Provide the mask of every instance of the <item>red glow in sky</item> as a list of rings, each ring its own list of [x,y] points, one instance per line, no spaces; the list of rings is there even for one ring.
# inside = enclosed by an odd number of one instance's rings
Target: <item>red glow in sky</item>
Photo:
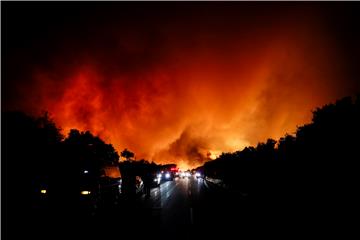
[[[347,77],[345,57],[325,15],[320,13],[318,8],[293,6],[269,8],[239,5],[235,7],[226,4],[222,8],[185,5],[174,13],[174,8],[159,9],[154,13],[131,8],[133,14],[126,14],[125,10],[118,13],[92,15],[91,11],[74,16],[75,23],[61,22],[51,28],[52,34],[48,39],[39,38],[40,42],[30,46],[41,50],[35,62],[30,54],[37,54],[36,50],[23,53],[19,49],[9,58],[12,65],[17,57],[26,55],[22,79],[5,87],[10,91],[6,108],[23,110],[33,114],[47,109],[66,134],[71,128],[91,131],[114,145],[119,152],[126,148],[135,152],[137,159],[145,158],[160,163],[176,163],[182,168],[194,167],[224,151],[234,151],[270,138],[277,139],[287,133],[293,133],[297,126],[309,121],[314,108],[340,97],[353,93],[353,83],[342,81]]]

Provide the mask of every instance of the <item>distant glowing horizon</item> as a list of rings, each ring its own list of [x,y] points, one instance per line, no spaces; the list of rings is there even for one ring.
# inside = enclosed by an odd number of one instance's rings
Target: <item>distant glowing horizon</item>
[[[240,150],[247,146],[253,146],[270,138],[277,140],[287,133],[293,134],[298,126],[311,121],[312,110],[358,90],[348,72],[347,56],[343,52],[342,43],[322,9],[308,5],[271,5],[274,7],[246,4],[200,7],[185,4],[175,11],[171,6],[142,12],[137,5],[122,10],[121,5],[115,13],[104,11],[93,17],[92,11],[77,14],[71,22],[49,19],[57,24],[46,32],[38,30],[40,36],[33,35],[34,40],[18,50],[12,50],[9,63],[14,69],[5,80],[6,98],[5,108],[9,110],[20,110],[32,114],[47,110],[66,136],[70,129],[88,130],[114,146],[119,154],[126,148],[134,152],[137,159],[144,159],[158,163],[175,163],[182,169],[190,169],[198,166],[210,159],[214,159],[222,153]],[[23,70],[17,73],[17,67]]]

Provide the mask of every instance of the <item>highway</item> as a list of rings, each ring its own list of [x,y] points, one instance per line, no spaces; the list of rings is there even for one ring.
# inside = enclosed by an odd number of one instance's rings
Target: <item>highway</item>
[[[271,223],[275,213],[265,214],[261,211],[263,203],[255,204],[246,197],[226,191],[201,178],[190,177],[186,178],[176,178],[171,181],[164,181],[157,187],[151,189],[150,198],[143,195],[139,196],[135,199],[128,200],[124,198],[117,204],[100,209],[93,215],[78,214],[78,209],[58,209],[49,211],[41,212],[35,209],[29,214],[24,212],[23,217],[14,219],[8,234],[15,237],[11,239],[29,238],[34,239],[74,238],[83,239],[122,239],[126,236],[135,239],[145,238],[156,239],[167,239],[171,238],[192,239],[196,236],[200,237],[218,234],[230,238],[234,234],[249,232],[255,227],[262,226],[262,229]],[[280,224],[279,229],[285,226]]]
[[[126,204],[120,205],[118,215],[126,214],[128,222],[122,222],[123,227],[130,223],[137,223],[144,229],[148,229],[150,234],[158,233],[164,236],[171,234],[176,234],[177,236],[188,237],[195,233],[200,234],[204,231],[208,234],[212,231],[218,232],[220,226],[231,226],[233,219],[239,219],[237,213],[241,209],[233,206],[240,206],[239,202],[244,201],[236,196],[232,196],[212,185],[201,178],[198,179],[192,176],[188,178],[176,178],[172,181],[163,182],[160,186],[152,189],[149,199],[142,195],[131,208],[123,209]]]
[[[122,200],[117,204],[98,210],[96,214],[91,216],[79,215],[75,209],[69,210],[59,215],[55,215],[51,212],[40,213],[36,210],[30,214],[24,213],[24,217],[14,220],[9,233],[14,239],[28,238],[33,239],[56,239],[61,238],[68,239],[131,239],[141,239],[145,238],[154,239],[193,239],[199,237],[220,235],[226,239],[239,235],[248,234],[252,235],[264,232],[268,233],[272,232],[283,233],[283,229],[290,229],[294,227],[301,230],[303,225],[294,223],[295,218],[288,218],[293,215],[290,209],[279,211],[279,207],[274,205],[267,205],[265,201],[255,202],[239,194],[230,193],[205,180],[192,177],[186,178],[176,178],[171,181],[162,182],[159,187],[152,188],[149,199],[143,195],[131,200]]]
[[[142,199],[145,209],[151,209],[154,215],[158,214],[159,224],[164,231],[176,231],[187,226],[195,225],[195,207],[199,202],[202,194],[204,194],[207,190],[205,185],[203,179],[195,179],[192,177],[183,179],[177,178],[172,181],[168,181],[161,184],[158,188],[154,188],[151,192],[151,197],[147,200],[143,195]]]

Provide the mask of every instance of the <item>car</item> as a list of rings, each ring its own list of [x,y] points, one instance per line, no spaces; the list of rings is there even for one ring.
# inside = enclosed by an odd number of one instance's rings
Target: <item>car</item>
[[[178,174],[178,170],[179,170],[176,165],[177,164],[167,164],[162,166],[161,166],[159,174],[161,174],[161,181],[171,181],[175,179],[175,178]]]
[[[171,171],[162,171],[161,176],[161,181],[173,181],[175,177],[175,174]]]
[[[102,209],[115,206],[120,202],[121,192],[122,178],[114,178],[106,176],[102,176],[97,178],[88,178],[83,176],[81,179],[80,190],[79,194],[80,200],[80,210],[84,213],[94,215],[101,207]]]
[[[102,177],[100,180],[100,190],[99,192],[100,196],[101,204],[105,206],[112,206],[116,205],[119,201],[121,193],[121,186],[122,180],[123,179],[119,178]]]
[[[99,208],[109,207],[117,205],[120,199],[122,179],[120,178],[112,178],[104,176],[98,177],[94,176],[88,171],[83,171],[85,172],[75,179],[73,176],[56,181],[50,181],[47,179],[42,179],[38,182],[34,184],[33,196],[33,206],[42,212],[45,211],[58,211],[63,213],[67,212],[79,212],[80,214],[85,216],[90,215],[95,215],[98,211]]]
[[[180,173],[180,176],[183,178],[187,178],[191,177],[191,175],[190,171],[184,171]]]
[[[196,173],[194,174],[197,179],[199,178],[203,178],[203,174],[201,172],[197,171],[198,172],[194,172]]]

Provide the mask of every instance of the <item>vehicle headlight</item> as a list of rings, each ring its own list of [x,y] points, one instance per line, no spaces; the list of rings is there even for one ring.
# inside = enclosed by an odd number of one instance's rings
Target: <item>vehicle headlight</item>
[[[160,178],[162,177],[162,174],[157,174],[157,177]]]
[[[47,192],[47,190],[45,189],[41,189],[40,192],[42,194],[46,194]]]
[[[83,190],[85,191],[81,191],[81,194],[84,195],[90,195],[91,192],[89,191]]]
[[[198,177],[200,177],[202,175],[198,172],[196,172],[195,176]]]
[[[170,174],[168,173],[166,173],[165,176],[166,178],[170,178]]]

